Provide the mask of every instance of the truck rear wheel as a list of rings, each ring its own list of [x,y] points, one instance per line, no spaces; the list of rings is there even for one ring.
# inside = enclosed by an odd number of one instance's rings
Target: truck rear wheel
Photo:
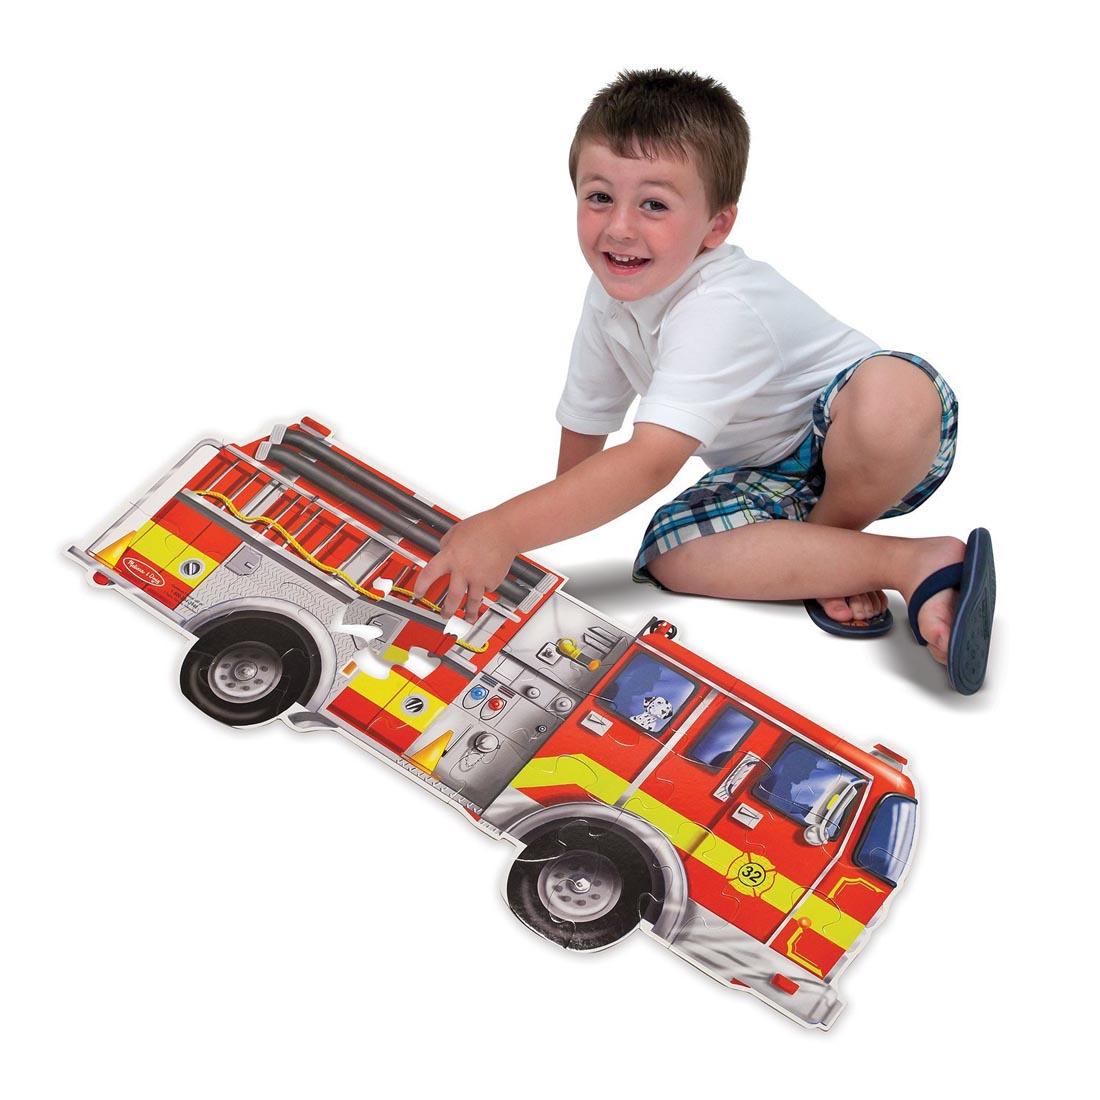
[[[230,726],[254,725],[276,718],[296,702],[307,698],[317,683],[320,659],[315,645],[309,635],[280,616],[258,611],[235,614],[200,636],[184,659],[180,675],[181,689],[186,698],[207,715]]]
[[[507,898],[511,909],[528,927],[547,939],[571,950],[596,950],[619,941],[637,926],[651,897],[654,882],[647,858],[631,840],[619,832],[583,820],[563,826],[559,823],[532,839],[511,866],[507,884]]]

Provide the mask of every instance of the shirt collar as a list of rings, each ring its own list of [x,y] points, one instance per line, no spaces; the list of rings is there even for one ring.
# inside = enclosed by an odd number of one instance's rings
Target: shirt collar
[[[732,246],[724,243],[715,248],[707,250],[694,259],[677,279],[667,287],[651,295],[633,302],[621,303],[635,318],[640,331],[654,333],[659,329],[668,307],[687,282],[695,276],[701,269],[718,259],[724,258],[732,252]]]

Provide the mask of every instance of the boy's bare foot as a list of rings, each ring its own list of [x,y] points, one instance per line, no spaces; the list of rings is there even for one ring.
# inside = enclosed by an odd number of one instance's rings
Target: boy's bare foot
[[[919,610],[917,618],[918,627],[928,644],[928,650],[937,662],[946,665],[948,645],[959,593],[951,587],[930,597]],[[906,581],[906,587],[900,590],[907,604],[920,583],[938,569],[963,561],[967,547],[961,540],[951,537],[920,539],[922,553],[915,556],[913,573]]]
[[[946,665],[951,628],[954,619],[958,593],[954,588],[948,588],[930,597],[919,610],[917,621],[930,653],[937,662]],[[907,604],[918,585],[939,568],[963,561],[966,545],[955,537],[920,539],[921,552],[914,556],[911,576],[907,580],[907,585],[901,592]],[[818,602],[829,617],[838,622],[867,621],[886,610],[888,605],[884,591],[878,590],[845,597],[819,598]]]

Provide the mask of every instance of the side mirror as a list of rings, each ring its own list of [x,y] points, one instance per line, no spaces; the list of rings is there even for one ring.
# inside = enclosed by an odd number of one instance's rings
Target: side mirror
[[[847,809],[857,796],[859,788],[867,783],[866,779],[848,780],[822,800],[810,813],[821,819],[810,823],[804,831],[803,837],[807,844],[814,846],[823,846],[829,842],[831,830],[839,823]]]

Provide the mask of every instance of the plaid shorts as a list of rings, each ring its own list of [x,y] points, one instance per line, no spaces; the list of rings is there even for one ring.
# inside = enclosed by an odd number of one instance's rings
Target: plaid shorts
[[[957,400],[951,388],[929,363],[910,353],[880,350],[858,360],[838,374],[817,398],[812,410],[812,426],[796,450],[782,461],[765,467],[724,467],[710,471],[698,483],[658,509],[650,522],[633,567],[633,580],[663,587],[645,568],[655,557],[692,539],[770,519],[804,520],[820,498],[825,479],[822,454],[825,435],[831,423],[832,400],[862,363],[877,355],[890,355],[909,361],[924,371],[936,385],[942,403],[940,448],[926,477],[880,518],[894,517],[915,509],[937,489],[950,470],[954,458],[957,429]]]

